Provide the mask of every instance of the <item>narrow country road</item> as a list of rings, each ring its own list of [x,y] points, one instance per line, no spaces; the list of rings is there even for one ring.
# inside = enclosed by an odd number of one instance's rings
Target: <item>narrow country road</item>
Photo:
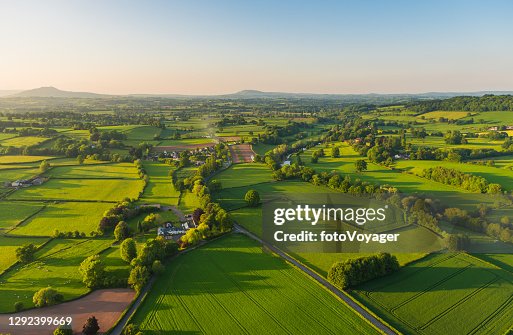
[[[397,333],[382,322],[373,315],[359,305],[344,292],[335,287],[324,278],[285,253],[276,247],[268,243],[236,223],[234,226],[236,232],[240,232],[257,241],[279,256],[295,266],[329,290],[343,301],[358,314],[384,333],[391,335],[396,335]]]

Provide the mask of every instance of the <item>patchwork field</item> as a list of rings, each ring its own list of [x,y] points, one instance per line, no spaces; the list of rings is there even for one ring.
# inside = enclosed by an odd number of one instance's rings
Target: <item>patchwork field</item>
[[[400,330],[408,334],[456,334],[502,334],[510,327],[513,314],[513,274],[466,254],[441,254],[427,257],[404,268],[398,272],[382,279],[370,282],[353,291],[353,295],[369,306]]]
[[[133,319],[142,329],[165,333],[200,333],[214,334],[220,332],[234,334],[238,333],[279,334],[302,333],[343,333],[349,329],[354,333],[377,334],[378,332],[353,312],[344,304],[299,271],[278,258],[263,252],[259,244],[241,235],[233,235],[214,242],[199,249],[178,257],[167,267],[165,272],[157,281]]]

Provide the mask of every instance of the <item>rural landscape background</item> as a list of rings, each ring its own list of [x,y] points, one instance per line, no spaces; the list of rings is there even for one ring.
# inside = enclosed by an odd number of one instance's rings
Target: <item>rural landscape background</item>
[[[393,1],[282,1],[240,2],[222,1],[90,1],[0,2],[0,274],[0,334],[110,334],[114,335],[197,334],[513,334],[513,87],[512,4],[507,1],[425,1],[421,2]],[[391,252],[311,252],[308,247],[286,250],[268,241],[263,226],[265,204],[277,200],[291,203],[305,193],[320,200],[338,195],[392,209],[396,220],[381,228],[380,233],[398,233],[410,244]],[[429,248],[413,249],[420,240],[430,241]]]

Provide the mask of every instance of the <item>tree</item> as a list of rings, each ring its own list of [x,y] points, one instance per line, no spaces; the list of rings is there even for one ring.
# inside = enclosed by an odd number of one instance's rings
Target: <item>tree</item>
[[[131,238],[127,238],[122,242],[120,246],[120,250],[121,258],[125,261],[129,263],[135,258],[137,257],[137,249],[135,241]]]
[[[114,232],[114,234],[116,241],[120,242],[129,237],[129,228],[126,222],[124,221],[120,221],[116,226]]]
[[[337,158],[340,157],[340,152],[339,147],[335,146],[336,147],[333,147],[331,151],[331,155],[333,158]]]
[[[79,270],[83,277],[83,283],[89,288],[98,288],[104,285],[105,279],[105,266],[101,259],[99,255],[88,256],[80,265]]]
[[[150,275],[147,266],[137,265],[133,267],[130,273],[128,280],[128,283],[138,294],[145,285],[149,279]]]
[[[79,165],[82,165],[84,163],[85,159],[83,155],[78,155],[77,157],[77,161]]]
[[[83,327],[83,329],[82,333],[85,335],[93,335],[97,334],[97,333],[100,328],[98,322],[98,320],[94,317],[96,316],[90,316],[86,321]]]
[[[73,331],[71,327],[71,326],[66,325],[64,326],[60,326],[54,330],[53,335],[73,335]]]
[[[17,259],[22,263],[28,263],[34,260],[34,255],[37,249],[37,247],[33,244],[28,244],[21,247],[18,247],[15,252],[16,252]]]
[[[42,174],[43,173],[47,171],[50,167],[50,164],[45,160],[44,160],[40,163],[39,170]]]
[[[251,189],[247,191],[244,198],[247,203],[249,207],[255,207],[259,205],[260,199],[259,193],[255,190],[253,189]]]
[[[448,234],[444,240],[445,244],[449,251],[453,252],[460,251],[465,251],[469,247],[470,241],[469,237],[465,235],[459,234]]]
[[[360,159],[355,161],[355,166],[357,173],[368,170],[367,169],[367,164],[365,160]]]
[[[139,330],[139,326],[137,324],[131,323],[124,328],[122,335],[136,335],[140,334]]]
[[[23,302],[19,301],[14,304],[14,306],[15,312],[19,312],[23,310],[24,309],[24,305]]]
[[[50,287],[46,287],[48,288],[43,288],[36,292],[33,296],[33,302],[36,307],[42,307],[54,305],[60,302],[62,302],[63,298],[64,297],[60,294],[54,289]]]
[[[152,273],[156,274],[160,274],[164,271],[164,267],[160,261],[159,260],[155,260],[152,265]]]

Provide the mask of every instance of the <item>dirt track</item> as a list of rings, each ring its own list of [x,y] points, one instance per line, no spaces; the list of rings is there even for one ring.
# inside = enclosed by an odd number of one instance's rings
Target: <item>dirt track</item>
[[[111,328],[120,317],[123,312],[129,305],[135,296],[135,292],[130,289],[105,289],[95,291],[82,298],[54,306],[30,310],[18,313],[0,315],[0,333],[5,333],[15,335],[51,335],[57,326],[8,326],[9,322],[8,317],[14,317],[57,316],[62,317],[71,316],[73,319],[72,326],[75,334],[81,334],[82,327],[88,317],[94,315],[98,320],[100,328],[100,332],[104,332]]]

